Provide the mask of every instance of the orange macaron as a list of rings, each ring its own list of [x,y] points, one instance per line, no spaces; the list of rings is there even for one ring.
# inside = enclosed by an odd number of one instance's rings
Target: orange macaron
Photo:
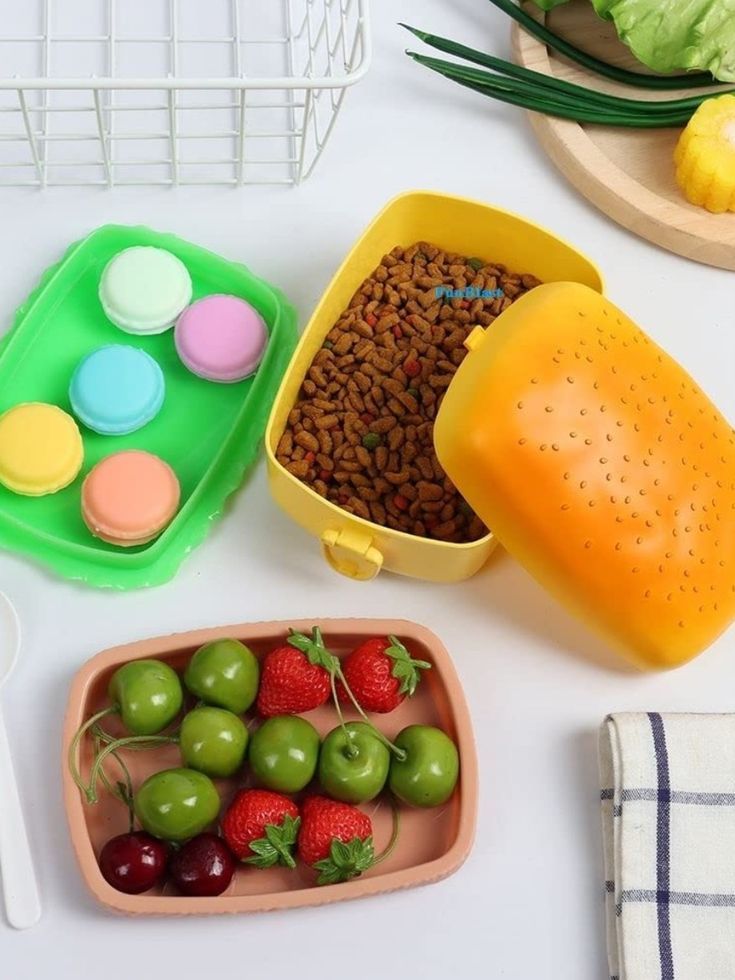
[[[131,547],[145,544],[156,538],[169,524],[178,510],[180,499],[180,484],[172,468],[159,457],[143,451],[132,450],[115,453],[101,460],[87,475],[82,488],[82,518],[92,534],[104,541],[122,547]]]

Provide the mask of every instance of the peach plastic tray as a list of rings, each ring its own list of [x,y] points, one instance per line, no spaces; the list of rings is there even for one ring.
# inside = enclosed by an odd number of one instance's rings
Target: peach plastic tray
[[[274,621],[200,630],[152,639],[110,649],[92,658],[77,674],[70,692],[63,737],[63,786],[71,838],[85,882],[95,898],[110,909],[129,914],[207,914],[263,911],[325,904],[439,881],[458,870],[469,854],[474,838],[478,796],[478,767],[470,719],[462,688],[447,650],[434,634],[418,624],[405,620],[331,619],[314,621]],[[316,886],[314,872],[300,864],[296,870],[239,868],[228,890],[217,898],[189,898],[173,893],[169,886],[137,896],[124,895],[107,884],[98,869],[97,854],[107,839],[128,829],[126,807],[103,792],[97,805],[86,805],[68,773],[66,757],[71,739],[81,723],[107,703],[106,688],[112,672],[125,661],[147,657],[161,658],[180,671],[198,646],[215,638],[232,637],[242,640],[260,657],[285,639],[289,626],[306,632],[315,624],[321,625],[327,646],[342,657],[369,636],[395,634],[405,641],[415,656],[432,662],[415,696],[390,714],[373,718],[390,738],[409,723],[426,723],[440,726],[458,743],[461,769],[459,785],[451,800],[441,809],[417,810],[401,807],[401,835],[392,856],[357,880],[335,885]],[[153,771],[181,764],[177,746],[143,752],[129,752],[126,756],[135,787]],[[373,819],[376,852],[381,852],[390,837],[392,824],[390,803],[381,798],[364,807]],[[328,705],[307,714],[323,735],[337,723],[333,708]],[[242,779],[218,782],[224,808]],[[86,772],[90,758],[81,757]]]

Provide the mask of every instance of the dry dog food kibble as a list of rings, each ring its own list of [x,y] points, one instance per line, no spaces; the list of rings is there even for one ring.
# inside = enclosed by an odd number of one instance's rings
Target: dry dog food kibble
[[[423,241],[406,248],[396,246],[359,288],[313,360],[277,448],[277,459],[289,472],[345,511],[395,530],[455,543],[475,541],[487,530],[444,473],[433,448],[433,423],[444,394],[466,353],[464,341],[475,325],[487,326],[518,297],[540,283],[534,276],[510,272],[504,266],[445,252]]]

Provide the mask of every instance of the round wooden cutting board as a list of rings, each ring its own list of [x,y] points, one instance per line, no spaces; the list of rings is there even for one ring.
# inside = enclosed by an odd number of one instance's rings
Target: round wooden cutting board
[[[735,271],[735,213],[715,215],[687,203],[675,181],[673,154],[680,130],[639,130],[616,127],[590,126],[531,112],[532,127],[548,155],[577,189],[610,217],[633,232],[673,252],[710,265]],[[544,15],[530,2],[524,8],[544,18],[553,31],[606,61],[640,71],[644,70],[616,35],[613,25],[598,18],[589,0],[575,0]],[[522,66],[584,85],[631,98],[649,99],[678,98],[678,91],[659,93],[610,82],[550,52],[545,45],[514,24],[513,45],[516,59]]]

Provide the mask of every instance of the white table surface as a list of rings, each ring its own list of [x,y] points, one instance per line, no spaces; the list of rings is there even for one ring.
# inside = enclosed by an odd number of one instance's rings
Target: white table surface
[[[321,562],[316,543],[279,512],[269,499],[262,461],[217,527],[169,585],[149,591],[113,595],[67,584],[21,558],[0,554],[0,585],[15,601],[26,632],[22,660],[5,696],[7,718],[43,895],[44,918],[32,932],[15,933],[0,919],[0,976],[5,980],[171,978],[193,980],[203,975],[320,978],[389,977],[600,980],[606,976],[602,912],[595,731],[609,710],[732,710],[735,673],[732,631],[694,664],[665,676],[643,676],[627,671],[599,641],[569,617],[508,557],[500,553],[470,582],[441,587],[385,575],[369,586],[339,578]],[[171,631],[252,619],[330,615],[405,616],[424,623],[440,634],[455,657],[472,708],[481,764],[482,789],[477,842],[468,862],[455,876],[433,887],[317,910],[234,918],[152,920],[113,918],[95,905],[80,880],[69,844],[60,791],[60,732],[68,684],[80,663],[106,646]],[[300,188],[83,190],[0,191],[0,331],[43,270],[73,241],[105,221],[138,222],[174,232],[248,265],[290,294],[304,322],[348,246],[386,199],[407,188],[429,188],[464,194],[514,209],[561,233],[602,265],[610,296],[685,364],[730,417],[735,417],[735,309],[732,276],[664,253],[613,224],[576,194],[539,151],[522,112],[492,104],[427,73],[402,55],[409,38],[394,23],[402,20],[506,54],[508,23],[480,0],[374,0],[375,63],[368,77],[351,92],[327,150],[312,178]]]

